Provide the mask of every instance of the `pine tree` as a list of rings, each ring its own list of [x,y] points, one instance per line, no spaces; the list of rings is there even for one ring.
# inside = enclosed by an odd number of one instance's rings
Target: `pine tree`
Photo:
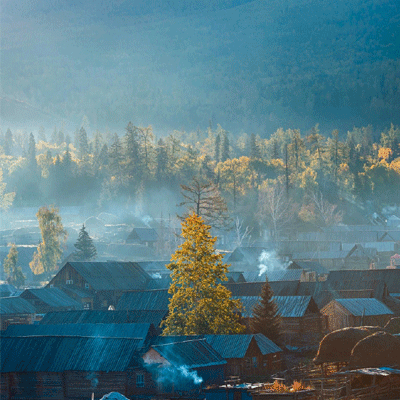
[[[215,253],[214,246],[217,238],[211,236],[210,231],[211,227],[204,224],[202,218],[193,213],[182,223],[182,236],[185,240],[171,258],[172,263],[166,266],[171,270],[172,283],[168,292],[172,295],[169,305],[169,314],[164,323],[164,335],[220,334],[230,334],[242,332],[244,328],[239,322],[239,317],[235,312],[241,309],[241,301],[232,299],[231,292],[219,282],[228,280],[226,276],[228,265],[222,262],[223,255]]]
[[[268,281],[267,279],[262,289],[260,303],[253,308],[253,317],[250,323],[250,328],[253,333],[261,333],[273,341],[278,341],[280,336],[280,326],[281,320],[276,303],[272,300],[273,293]]]
[[[75,261],[89,261],[95,259],[97,255],[97,250],[93,243],[92,239],[87,232],[85,228],[84,223],[78,237],[77,241],[74,245],[77,250],[74,255]]]
[[[13,243],[7,256],[3,262],[4,271],[7,275],[10,282],[18,287],[24,285],[26,278],[22,272],[21,267],[17,266],[18,262],[18,251],[16,245]]]

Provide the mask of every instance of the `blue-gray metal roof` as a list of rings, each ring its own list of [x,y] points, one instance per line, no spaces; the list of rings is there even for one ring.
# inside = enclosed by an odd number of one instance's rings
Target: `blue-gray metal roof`
[[[0,297],[8,297],[13,295],[17,290],[13,285],[6,283],[2,283],[4,284],[0,284]]]
[[[31,303],[24,299],[20,297],[8,297],[4,298],[0,298],[0,315],[15,314],[34,314],[36,311],[34,307]]]
[[[311,300],[311,296],[273,296],[272,299],[276,304],[278,308],[278,313],[284,318],[296,318],[304,316],[305,313],[310,304]],[[235,298],[242,300],[243,307],[242,315],[247,318],[251,318],[253,315],[253,310],[256,305],[260,303],[260,296],[244,296]]]
[[[1,357],[1,372],[53,372],[76,371],[124,371],[135,363],[141,346],[141,340],[137,339],[116,338],[49,336],[29,336],[25,337],[2,337],[0,341]]]
[[[189,368],[199,368],[225,364],[226,362],[223,358],[214,348],[209,345],[205,339],[194,339],[180,342],[176,342],[152,346],[158,353],[174,366],[180,366],[184,365]]]
[[[354,316],[359,316],[366,315],[364,316],[387,315],[392,315],[393,313],[387,306],[378,300],[374,298],[347,298],[345,299],[336,299],[335,301],[337,302],[346,309]]]
[[[168,306],[171,295],[169,294],[167,289],[162,289],[158,290],[151,290],[141,291],[127,292],[122,295],[117,305],[117,310],[168,310]]]
[[[82,304],[76,301],[70,297],[64,292],[59,288],[54,287],[54,288],[27,289],[19,296],[26,299],[29,293],[33,295],[48,305],[55,308],[60,307],[67,307],[72,308],[77,310],[82,309]]]
[[[98,291],[105,290],[128,290],[141,289],[145,288],[150,277],[140,266],[133,262],[116,262],[70,262],[66,264],[71,266],[78,274],[82,276],[84,280],[90,284],[93,289]]]
[[[269,354],[273,354],[278,352],[282,352],[282,349],[278,346],[272,341],[264,335],[260,333],[254,335],[256,341],[260,350],[263,355]]]
[[[213,335],[209,334],[207,335],[177,336],[160,336],[154,339],[154,344],[157,345],[172,343],[182,342],[190,340],[205,339],[209,345],[215,349],[224,359],[241,358],[245,357],[253,337],[263,355],[282,351],[277,345],[263,335],[261,334],[247,334],[225,335]]]
[[[149,311],[139,310],[122,310],[120,311],[116,310],[112,311],[104,310],[81,310],[79,311],[51,312],[45,314],[44,318],[38,323],[42,325],[63,324],[103,323],[107,324],[110,323],[115,324],[138,323],[151,323],[155,326],[159,326],[162,320],[166,317],[167,311],[163,310],[153,310]]]
[[[135,323],[133,324],[71,324],[49,325],[9,325],[6,331],[2,332],[2,337],[46,336],[68,336],[91,337],[125,338],[138,339],[143,340],[147,338],[151,329],[151,324],[147,323]]]
[[[127,238],[126,240],[127,242],[137,240],[144,242],[153,242],[157,241],[158,237],[157,233],[154,228],[138,227],[134,228]]]
[[[302,269],[284,269],[280,270],[273,270],[260,274],[260,271],[247,271],[242,274],[247,282],[261,282],[259,281],[265,282],[267,277],[269,282],[278,281],[299,281],[302,273]]]

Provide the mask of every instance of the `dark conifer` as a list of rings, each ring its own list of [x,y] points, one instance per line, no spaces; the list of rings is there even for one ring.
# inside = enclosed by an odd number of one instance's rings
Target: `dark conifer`
[[[273,341],[278,341],[280,336],[280,330],[281,318],[278,312],[277,306],[273,299],[273,293],[268,281],[268,278],[262,288],[260,301],[253,309],[253,317],[250,324],[251,333],[261,333]]]
[[[89,261],[95,259],[97,255],[97,250],[93,243],[92,239],[87,232],[85,228],[84,223],[78,237],[77,241],[74,245],[77,250],[75,253],[74,258],[78,261]]]

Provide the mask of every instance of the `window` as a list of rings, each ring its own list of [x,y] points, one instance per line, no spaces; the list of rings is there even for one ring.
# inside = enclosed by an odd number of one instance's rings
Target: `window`
[[[136,387],[142,387],[146,386],[144,384],[144,374],[136,374]]]
[[[85,283],[85,289],[89,289],[90,287],[88,283]]]
[[[54,284],[50,284],[50,288],[53,288],[54,286]]]
[[[85,304],[84,302],[84,310],[90,310],[91,308],[91,303],[90,302],[86,302]]]
[[[73,280],[69,280],[71,279],[67,280],[66,279],[66,284],[69,285],[69,284],[72,285],[73,284]]]
[[[258,361],[256,356],[252,357],[252,365],[255,369],[256,368],[258,367]]]

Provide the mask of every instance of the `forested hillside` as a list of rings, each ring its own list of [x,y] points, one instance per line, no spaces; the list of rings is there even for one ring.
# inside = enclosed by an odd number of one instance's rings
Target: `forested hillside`
[[[178,127],[188,131],[217,122],[232,132],[243,130],[268,138],[279,127],[294,127],[304,130],[318,123],[325,130],[339,129],[341,134],[354,127],[372,124],[382,130],[392,123],[399,124],[400,79],[399,42],[399,2],[395,0],[339,0],[335,1],[307,0],[204,1],[164,2],[160,0],[127,2],[121,1],[106,2],[100,6],[96,0],[67,3],[54,1],[29,2],[24,0],[18,2],[6,1],[2,3],[1,24],[2,65],[1,70],[1,120],[8,126],[28,129],[29,124],[53,126],[63,120],[71,130],[87,115],[94,128],[115,130],[124,121],[131,120],[142,126],[152,125],[164,133]]]

